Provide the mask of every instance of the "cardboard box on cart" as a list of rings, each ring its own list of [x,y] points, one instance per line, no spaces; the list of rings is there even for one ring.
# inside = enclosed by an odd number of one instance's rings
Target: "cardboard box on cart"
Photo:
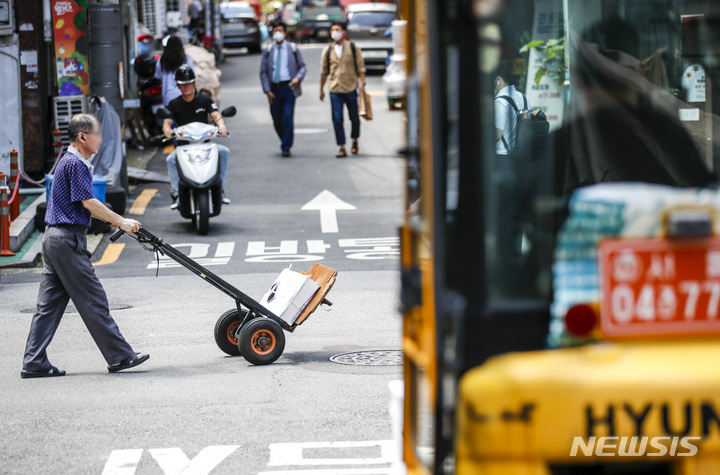
[[[334,284],[337,274],[335,270],[315,263],[308,272],[296,272],[289,269],[284,269],[259,303],[293,327],[300,324],[322,304],[332,305],[325,297]]]

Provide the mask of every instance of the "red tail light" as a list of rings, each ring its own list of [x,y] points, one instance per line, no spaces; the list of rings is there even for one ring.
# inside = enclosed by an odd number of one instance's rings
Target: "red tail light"
[[[138,35],[138,41],[141,42],[149,42],[155,39],[154,38],[152,35],[146,34],[142,34]]]
[[[597,322],[597,316],[595,310],[589,305],[582,304],[580,305],[575,305],[569,309],[565,317],[565,323],[567,331],[574,336],[586,336],[591,333]]]
[[[203,36],[203,39],[202,37],[203,44],[206,48],[214,45],[216,38],[213,36]]]
[[[161,94],[162,90],[162,86],[154,86],[144,90],[143,94],[146,96],[152,96],[157,94]]]

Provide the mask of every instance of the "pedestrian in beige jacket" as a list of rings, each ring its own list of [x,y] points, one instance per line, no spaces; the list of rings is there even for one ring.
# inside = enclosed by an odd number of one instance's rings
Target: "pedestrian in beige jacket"
[[[337,144],[340,148],[336,156],[338,158],[346,157],[347,153],[345,149],[346,139],[343,121],[343,107],[347,107],[352,126],[351,131],[352,146],[350,151],[356,155],[359,151],[360,120],[358,108],[358,85],[364,89],[366,81],[366,73],[365,64],[361,52],[355,44],[345,38],[345,23],[336,22],[332,24],[331,33],[333,42],[324,49],[322,55],[320,90],[320,100],[324,100],[325,95],[324,87],[327,80],[330,94],[332,115]]]

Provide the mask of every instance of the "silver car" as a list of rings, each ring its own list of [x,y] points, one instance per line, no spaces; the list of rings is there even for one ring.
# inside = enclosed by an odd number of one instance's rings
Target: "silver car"
[[[258,20],[255,11],[248,2],[243,2],[233,1],[220,4],[220,13],[222,21],[222,34],[225,47],[229,49],[246,47],[250,53],[259,54],[262,49],[262,39]]]
[[[393,3],[372,3],[348,4],[346,16],[348,38],[358,46],[362,53],[367,68],[385,69],[388,57],[393,53],[393,44],[389,32],[392,22],[397,16],[397,8]]]

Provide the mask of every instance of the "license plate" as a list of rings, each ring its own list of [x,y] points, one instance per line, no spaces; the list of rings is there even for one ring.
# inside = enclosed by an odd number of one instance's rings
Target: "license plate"
[[[329,31],[327,30],[318,30],[317,32],[317,36],[320,37],[328,37],[329,35]]]
[[[599,251],[602,296],[600,312],[601,331],[611,337],[668,336],[720,333],[720,238],[701,238],[693,240],[645,239],[608,240],[600,244]]]
[[[374,51],[370,50],[363,50],[362,54],[364,58],[386,58],[388,54],[388,52],[384,50],[378,50]]]

